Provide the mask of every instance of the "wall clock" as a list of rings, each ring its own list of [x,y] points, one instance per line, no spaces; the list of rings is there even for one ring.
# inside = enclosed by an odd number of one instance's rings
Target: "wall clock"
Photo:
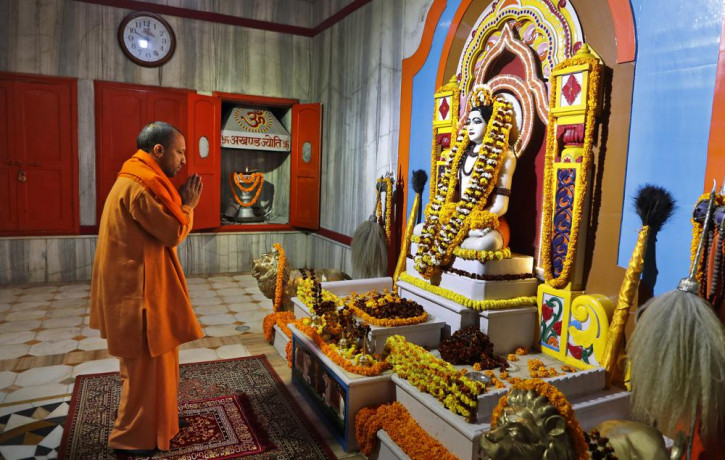
[[[172,28],[164,18],[156,14],[144,12],[134,12],[124,18],[119,27],[118,32],[119,45],[126,56],[136,64],[147,67],[156,67],[164,64],[171,58],[175,51],[176,39]]]

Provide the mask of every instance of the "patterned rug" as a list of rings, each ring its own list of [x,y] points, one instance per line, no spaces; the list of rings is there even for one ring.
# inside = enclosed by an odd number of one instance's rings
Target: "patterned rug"
[[[263,355],[228,360],[180,365],[179,414],[190,425],[181,430],[172,442],[171,451],[158,453],[150,458],[179,460],[194,459],[322,459],[335,458],[306,419],[298,405]],[[114,422],[121,390],[121,380],[118,373],[78,375],[60,448],[59,459],[113,459],[117,458],[107,446],[107,441]]]

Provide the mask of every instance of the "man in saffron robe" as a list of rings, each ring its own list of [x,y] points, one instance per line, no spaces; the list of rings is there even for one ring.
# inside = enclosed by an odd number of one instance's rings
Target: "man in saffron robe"
[[[137,138],[137,152],[125,162],[106,200],[101,218],[92,279],[90,327],[100,330],[101,336],[107,339],[109,353],[119,358],[122,389],[120,405],[113,429],[109,437],[109,447],[129,455],[150,455],[157,449],[168,450],[172,439],[179,430],[177,395],[179,377],[178,346],[204,336],[191,306],[185,278],[175,249],[186,237],[193,225],[193,210],[198,203],[202,187],[201,178],[195,173],[177,191],[170,180],[185,164],[185,138],[179,131],[168,123],[152,122],[144,127]]]

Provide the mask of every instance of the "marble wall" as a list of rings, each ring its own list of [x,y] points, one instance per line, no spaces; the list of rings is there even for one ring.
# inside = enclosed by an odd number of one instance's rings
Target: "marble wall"
[[[376,178],[388,172],[396,172],[398,140],[400,121],[400,94],[403,59],[414,53],[420,41],[426,16],[432,0],[406,0],[394,1],[374,0],[312,39],[312,53],[316,58],[312,67],[313,97],[323,103],[323,136],[321,226],[339,233],[350,235],[374,210],[375,184]]]
[[[91,279],[97,236],[0,238],[0,286],[33,283],[87,281]],[[197,274],[247,272],[251,270],[253,259],[270,250],[276,241],[282,244],[292,266],[323,266],[311,261],[310,241],[312,237],[301,232],[262,232],[252,233],[191,234],[178,248],[178,256],[186,274]]]

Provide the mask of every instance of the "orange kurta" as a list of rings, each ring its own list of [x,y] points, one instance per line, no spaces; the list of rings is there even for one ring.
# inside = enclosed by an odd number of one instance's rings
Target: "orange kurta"
[[[176,247],[186,236],[193,226],[193,209],[183,205],[168,179],[147,153],[139,151],[126,165],[107,197],[101,219],[91,289],[91,309],[90,326],[100,330],[102,337],[107,339],[109,354],[120,357],[137,357],[143,354],[144,346],[142,310],[146,308],[148,351],[155,357],[170,351],[183,343],[200,338],[203,334],[191,306],[185,279],[176,252]],[[167,185],[176,196],[170,197],[180,205],[170,210],[174,203],[164,203],[157,196],[164,192],[148,182],[148,176]],[[131,170],[139,175],[126,174],[128,163],[139,156],[149,161]]]
[[[118,449],[169,450],[171,438],[179,431],[177,396],[179,378],[178,345],[202,337],[202,332],[191,306],[186,283],[175,248],[187,235],[193,226],[193,209],[181,204],[181,199],[171,183],[149,154],[139,151],[125,163],[106,200],[101,220],[91,287],[91,310],[90,327],[101,330],[101,336],[107,339],[109,354],[119,357],[123,388],[116,421],[109,439],[109,447]]]

